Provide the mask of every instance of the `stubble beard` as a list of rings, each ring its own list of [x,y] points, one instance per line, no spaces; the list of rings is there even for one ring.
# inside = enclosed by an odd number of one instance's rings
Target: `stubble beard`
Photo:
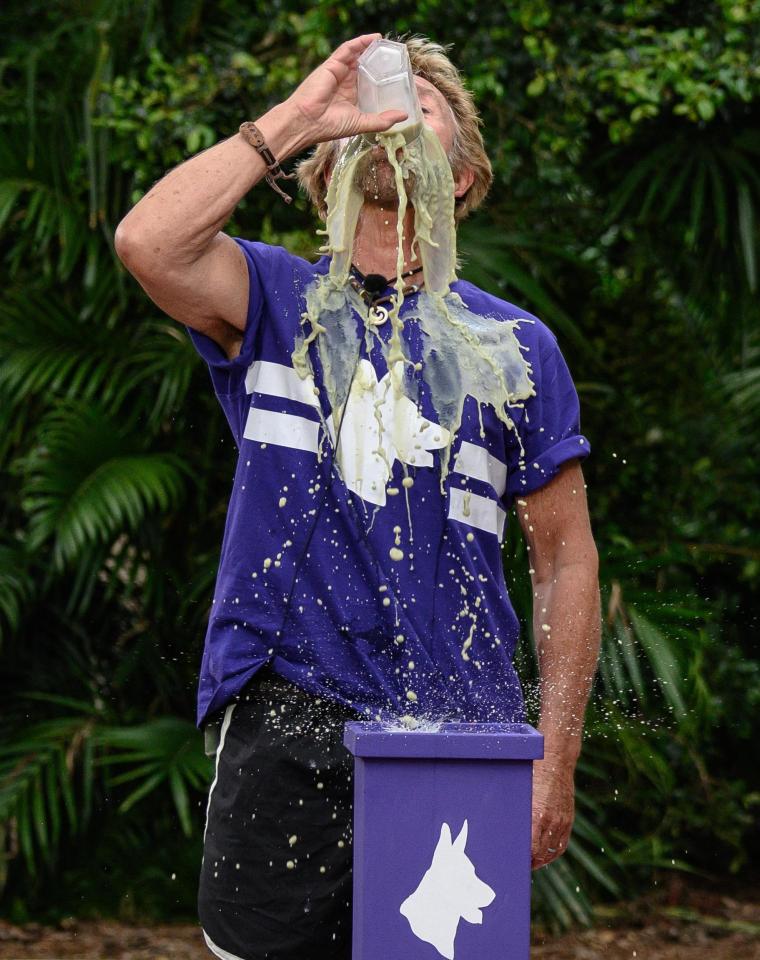
[[[358,163],[355,173],[354,183],[359,191],[363,194],[365,203],[382,206],[387,209],[393,209],[398,207],[399,199],[396,182],[395,171],[385,156],[376,157],[369,153]],[[403,179],[404,188],[408,199],[411,195],[415,184],[415,174],[410,171],[407,177]]]

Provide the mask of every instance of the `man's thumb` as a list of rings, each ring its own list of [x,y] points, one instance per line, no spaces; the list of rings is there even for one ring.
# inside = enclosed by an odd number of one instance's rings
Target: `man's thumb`
[[[380,132],[385,131],[398,122],[407,119],[408,114],[402,111],[396,110],[387,110],[381,113],[361,113],[359,133]]]

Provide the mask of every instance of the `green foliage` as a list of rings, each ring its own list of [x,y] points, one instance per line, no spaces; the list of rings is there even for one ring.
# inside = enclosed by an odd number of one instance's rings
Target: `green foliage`
[[[760,412],[760,328],[757,301],[760,2],[743,0],[684,6],[668,0],[592,4],[524,0],[505,6],[393,0],[381,11],[372,3],[164,4],[99,1],[77,6],[10,3],[0,14],[0,254],[5,282],[0,310],[0,618],[3,712],[0,758],[0,884],[12,919],[101,910],[123,916],[193,915],[200,833],[210,766],[192,722],[200,649],[216,568],[235,452],[203,368],[181,328],[161,315],[124,271],[113,253],[113,228],[126,211],[165,171],[281,100],[341,39],[372,30],[422,33],[449,44],[477,99],[496,179],[488,205],[460,230],[465,277],[543,317],[557,334],[578,388],[592,455],[583,467],[601,563],[602,651],[577,775],[576,822],[567,854],[533,875],[536,914],[555,928],[593,922],[595,902],[633,895],[668,870],[693,871],[713,878],[747,871],[757,853],[751,832],[760,797],[751,787],[760,695],[753,601],[760,584],[757,417]],[[314,255],[316,221],[303,196],[287,207],[262,188],[244,200],[227,230]],[[525,627],[517,662],[534,722],[536,672],[525,544],[511,515],[504,563],[510,595]]]
[[[22,608],[33,592],[33,585],[29,576],[23,565],[23,551],[16,545],[0,544],[0,639],[6,629],[12,633],[18,629],[21,619]]]
[[[24,858],[28,872],[34,876],[38,868],[38,858],[49,864],[52,852],[60,841],[63,817],[72,831],[76,831],[81,817],[88,817],[91,795],[87,783],[83,792],[83,809],[79,811],[72,786],[71,767],[74,759],[70,748],[75,744],[87,740],[85,723],[65,718],[36,724],[14,737],[2,750],[0,781],[0,805],[3,821],[12,823],[17,845]],[[85,768],[91,763],[89,755],[85,760]]]
[[[115,786],[124,783],[139,783],[118,806],[119,812],[125,812],[158,788],[168,784],[184,834],[190,837],[192,830],[189,788],[196,791],[207,789],[212,765],[202,750],[202,743],[194,724],[177,718],[163,717],[144,724],[127,728],[109,727],[99,730],[99,741],[111,750],[100,762],[111,767],[121,765],[127,768],[121,773],[110,777],[109,784]]]
[[[215,64],[203,53],[191,53],[183,61],[172,63],[166,62],[159,49],[149,50],[145,71],[139,76],[118,76],[101,90],[105,111],[93,122],[97,128],[111,131],[118,137],[114,157],[138,172],[133,185],[132,201],[135,202],[165,168],[175,166],[188,156],[208,147],[219,139],[215,101],[222,96],[239,95],[248,76],[259,76],[262,70],[253,57],[237,54],[227,63]]]
[[[40,424],[37,443],[28,457],[16,463],[16,471],[23,476],[21,505],[28,517],[28,548],[35,552],[52,540],[52,559],[57,568],[76,559],[95,544],[112,542],[118,532],[135,530],[151,510],[164,511],[181,503],[182,463],[175,455],[162,453],[142,453],[130,448],[131,437],[96,406],[76,401],[62,404],[45,415]]]

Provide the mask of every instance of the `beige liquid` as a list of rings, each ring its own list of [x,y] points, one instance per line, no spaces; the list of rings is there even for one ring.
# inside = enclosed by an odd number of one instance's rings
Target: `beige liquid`
[[[391,127],[387,134],[401,134],[404,138],[405,143],[409,143],[416,139],[420,134],[423,128],[422,122],[412,120],[401,121]],[[376,144],[376,134],[372,133],[364,135],[366,141],[372,145]]]
[[[326,242],[321,250],[332,255],[328,274],[316,277],[305,291],[306,308],[292,357],[295,369],[303,379],[313,374],[307,348],[316,340],[327,392],[336,425],[348,395],[359,346],[352,306],[365,320],[365,338],[368,354],[375,336],[379,342],[389,371],[390,389],[416,403],[417,385],[412,374],[421,367],[408,357],[403,332],[405,319],[418,319],[424,334],[422,370],[436,413],[447,444],[441,449],[441,490],[449,468],[450,454],[467,395],[493,407],[502,423],[515,432],[520,448],[520,466],[524,469],[524,451],[508,409],[535,394],[530,362],[525,358],[513,329],[521,320],[489,318],[473,313],[450,285],[456,278],[456,233],[454,215],[454,183],[449,163],[436,132],[423,124],[419,136],[407,143],[403,132],[378,134],[394,172],[399,200],[397,218],[398,250],[394,302],[390,311],[391,335],[387,344],[366,320],[367,307],[348,283],[355,232],[364,197],[354,182],[356,167],[373,145],[362,136],[352,137],[336,163],[327,194]],[[414,312],[402,319],[399,314],[403,303],[403,237],[404,217],[408,201],[414,208],[413,256],[416,248],[422,262],[424,281]],[[411,171],[415,176],[414,188],[408,197],[404,181]],[[397,495],[395,486],[386,492]]]

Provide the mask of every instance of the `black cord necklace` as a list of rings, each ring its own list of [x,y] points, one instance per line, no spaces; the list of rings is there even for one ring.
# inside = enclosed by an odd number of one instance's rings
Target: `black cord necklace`
[[[396,292],[381,297],[382,292],[390,285],[393,278],[386,278],[380,274],[372,274],[363,275],[352,263],[349,281],[352,287],[369,307],[368,320],[373,326],[379,326],[389,318],[389,310],[383,305],[395,299]],[[412,284],[404,287],[403,296],[418,292],[421,286],[417,284]],[[419,266],[401,274],[401,279],[406,279],[422,271],[423,267]]]

